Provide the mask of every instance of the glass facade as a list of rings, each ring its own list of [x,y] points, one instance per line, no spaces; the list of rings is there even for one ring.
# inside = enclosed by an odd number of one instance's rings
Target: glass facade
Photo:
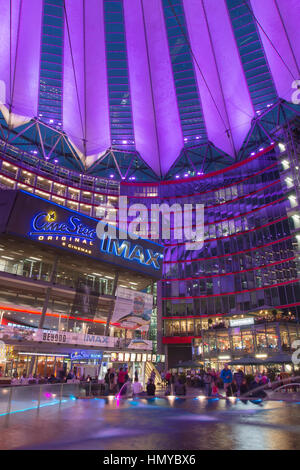
[[[254,108],[257,113],[259,113],[268,106],[270,107],[277,99],[277,93],[261,41],[256,20],[254,16],[250,3],[242,0],[227,0],[227,5],[237,45],[246,79]]]
[[[253,154],[246,160],[222,171],[196,178],[162,183],[156,187],[160,200],[170,204],[204,204],[204,246],[199,250],[187,250],[185,244],[185,239],[179,240],[175,237],[178,226],[173,219],[170,239],[165,240],[164,275],[160,286],[161,292],[159,313],[162,319],[163,342],[169,351],[170,365],[177,344],[179,349],[184,344],[191,349],[194,340],[203,345],[203,350],[230,353],[241,350],[249,354],[263,353],[266,349],[273,352],[292,346],[288,336],[296,337],[300,312],[299,239],[297,176],[297,162],[291,163],[296,154],[288,151],[288,146],[283,144],[261,155]],[[260,321],[251,329],[241,329],[229,331],[229,325],[220,328],[228,316],[258,315],[261,310],[280,313],[280,321],[290,323],[274,324],[274,317]],[[127,194],[134,197],[134,201],[149,204],[156,201],[156,193],[152,187],[143,188],[137,184],[132,187],[127,184]],[[217,321],[218,329],[209,331]]]
[[[270,322],[261,324],[257,324],[247,327],[228,328],[224,329],[215,326],[208,330],[202,332],[202,338],[194,340],[195,357],[199,360],[204,361],[212,361],[227,362],[231,359],[238,359],[244,356],[257,356],[265,359],[272,356],[273,353],[286,352],[290,353],[294,350],[292,346],[294,339],[299,336],[300,332],[299,324],[294,319],[280,322]]]
[[[106,43],[107,72],[108,76],[108,87],[109,105],[110,123],[111,139],[113,147],[134,150],[135,148],[130,89],[130,82],[127,55],[126,37],[123,7],[123,0],[104,0],[105,39]]]
[[[276,155],[269,154],[264,158],[259,158],[249,161],[233,172],[229,171],[203,182],[178,185],[182,203],[200,203],[205,205],[205,241],[203,250],[186,251],[185,244],[171,239],[166,245],[164,265],[165,275],[163,282],[163,311],[165,316],[200,315],[220,315],[228,313],[243,313],[265,306],[276,307],[300,302],[300,297],[294,240],[287,211],[290,206],[280,179],[280,174]],[[172,204],[176,199],[176,194],[168,196]]]
[[[207,137],[195,72],[192,52],[189,43],[188,32],[185,19],[184,7],[182,0],[162,0],[171,60],[178,107],[184,142],[185,146],[195,145],[207,141]]]
[[[50,125],[57,126],[62,128],[62,112],[63,90],[63,58],[64,36],[64,4],[63,0],[43,0],[43,18],[41,48],[40,75],[40,86],[38,110],[38,117],[43,121]]]
[[[114,292],[113,287],[117,269],[112,265],[79,255],[75,253],[54,250],[46,246],[39,246],[25,239],[2,235],[0,241],[0,326],[3,318],[8,321],[37,328],[40,322],[42,312],[46,304],[46,314],[43,328],[51,330],[60,330],[68,332],[104,335],[114,299]],[[131,273],[119,267],[119,285],[131,289],[143,291],[152,285],[152,279],[137,273]],[[111,324],[111,335],[129,340],[132,336],[132,331],[126,332],[116,324]],[[154,324],[151,331],[155,335],[156,327],[156,321],[153,317]],[[90,309],[83,308],[85,300],[89,303]],[[156,317],[156,308],[152,314]]]

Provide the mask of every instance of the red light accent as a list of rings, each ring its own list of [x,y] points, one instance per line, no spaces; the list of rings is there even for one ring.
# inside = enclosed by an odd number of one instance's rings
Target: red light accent
[[[163,344],[191,344],[194,337],[192,336],[187,336],[185,337],[163,337],[162,340]]]
[[[207,318],[222,317],[229,314],[223,313],[221,314],[201,315],[197,315],[181,316],[174,316],[162,317],[162,320],[167,320],[172,319],[176,320],[177,319],[186,319],[203,318]]]
[[[187,281],[185,280],[197,280],[206,279],[217,278],[232,275],[249,272],[255,271],[260,269],[264,269],[270,267],[285,263],[290,261],[294,261],[297,257],[293,257],[265,265],[259,266],[254,268],[246,269],[234,272],[218,274],[214,275],[206,276],[195,277],[183,278],[175,279],[177,278],[169,279],[163,279],[162,282]]]
[[[60,317],[66,319],[76,320],[80,321],[96,323],[102,324],[106,324],[106,321],[102,320],[95,319],[91,319],[79,317],[70,316],[56,313],[46,313],[46,316],[58,318]],[[31,310],[14,307],[0,305],[0,309],[7,311],[8,311],[31,314],[36,315],[41,315],[42,313],[43,312]],[[114,325],[115,324],[111,323],[110,324],[114,326]]]
[[[256,231],[260,229],[265,228],[285,220],[288,220],[288,216],[286,216],[258,227],[242,232],[240,232],[233,234],[227,236],[204,240],[204,243],[209,243],[211,242],[235,237]],[[174,246],[180,246],[185,245],[185,241],[177,244],[164,244],[165,247]],[[178,261],[169,261],[171,262],[164,261],[164,263],[177,263],[181,261],[176,260]]]
[[[211,318],[227,316],[230,313],[226,313],[209,315],[200,315],[180,316],[172,316],[162,317],[162,320],[170,320],[189,319],[194,319]],[[296,303],[295,303],[287,305],[283,305],[272,307],[274,306],[270,307],[274,309],[279,309],[296,307],[300,307],[300,302]],[[242,314],[244,315],[248,313],[247,312]]]
[[[244,183],[245,182],[254,177],[258,176],[275,167],[277,167],[277,162],[253,174],[226,186],[220,187],[197,193],[196,193],[185,195],[168,196],[160,197],[160,199],[164,200],[175,199],[199,196],[201,195],[208,194],[214,192],[218,190],[222,190],[227,189],[238,184]],[[128,198],[132,198],[155,199],[156,195],[155,197],[146,195],[145,196],[141,194],[136,196],[131,195],[127,195]],[[179,182],[175,179],[175,183]],[[136,183],[137,186],[140,183]],[[156,185],[159,186],[158,182]],[[186,182],[186,179],[183,181]],[[120,183],[123,184],[125,183]]]
[[[290,308],[300,306],[300,302],[296,302],[298,303],[295,303],[287,305],[281,305],[273,308],[279,308],[277,309],[286,308]]]
[[[227,221],[234,220],[243,217],[261,210],[281,201],[286,200],[285,195],[283,197],[262,206],[256,208],[244,213],[240,214],[224,219],[220,219],[216,221],[210,222],[205,224],[205,226],[213,225]],[[224,203],[208,206],[206,206],[205,209],[209,209],[218,207],[240,200],[258,193],[280,182],[280,179],[260,189],[246,195],[241,196],[237,198],[223,202]],[[176,230],[176,227],[171,227],[170,230]],[[187,228],[193,228],[194,225],[190,226],[185,227]],[[174,214],[182,212],[175,211]],[[118,221],[124,221],[126,220],[119,219]],[[145,208],[145,212],[149,211]],[[143,213],[143,210],[139,211]]]
[[[206,209],[214,208],[228,204],[234,202],[236,202],[250,196],[252,196],[271,187],[276,184],[280,183],[282,181],[279,179],[277,180],[276,180],[270,184],[255,191],[251,192],[250,193],[233,199],[226,201],[222,203],[209,206],[206,206]]]
[[[281,242],[289,240],[293,238],[293,236],[290,236],[262,245],[245,250],[240,251],[238,252],[217,256],[212,257],[202,258],[193,259],[192,261],[195,262],[209,260],[224,258],[248,253],[257,250],[268,247]],[[191,260],[184,260],[180,261],[165,261],[165,264],[170,264],[179,262],[184,263],[191,262]]]
[[[139,183],[121,182],[121,185],[128,186],[144,186],[142,187],[165,185],[176,184],[184,182],[184,183],[188,182],[197,181],[215,176],[226,173],[229,171],[236,169],[253,161],[264,154],[269,152],[275,148],[276,144],[269,145],[270,146],[254,155],[240,162],[234,164],[228,167],[203,175],[189,178],[181,179],[176,180],[162,181],[158,183]]]
[[[210,222],[205,224],[205,227],[216,224],[241,218],[259,211],[266,208],[283,201],[286,200],[286,196],[283,196],[283,197],[264,205],[247,212],[243,213],[224,219],[220,219],[216,221]],[[187,228],[193,228],[196,226],[194,225],[190,226],[185,227]],[[172,227],[171,230],[176,230],[176,227]],[[186,243],[187,242],[182,242],[181,245]],[[169,244],[165,244],[165,246],[170,246]]]
[[[270,286],[266,286],[253,289],[243,290],[244,291],[231,292],[219,294],[214,294],[206,296],[194,296],[174,297],[165,297],[161,299],[164,300],[177,300],[192,299],[211,298],[223,296],[234,295],[259,291],[282,286],[292,284],[300,281],[300,279],[295,279],[295,280],[283,282],[284,283],[278,283]]]

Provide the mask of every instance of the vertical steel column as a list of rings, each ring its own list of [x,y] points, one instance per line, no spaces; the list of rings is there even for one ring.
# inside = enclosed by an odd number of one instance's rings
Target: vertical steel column
[[[112,302],[110,310],[108,315],[106,324],[105,329],[105,336],[108,336],[109,334],[109,327],[110,323],[113,313],[115,305],[116,296],[116,292],[118,284],[119,277],[119,273],[118,271],[115,275],[113,286],[112,297]]]
[[[55,278],[56,277],[57,267],[59,259],[58,255],[57,254],[54,261],[53,267],[50,278],[50,285],[47,289],[44,303],[42,313],[39,324],[39,329],[42,329],[44,325],[45,318],[47,311],[51,293]]]

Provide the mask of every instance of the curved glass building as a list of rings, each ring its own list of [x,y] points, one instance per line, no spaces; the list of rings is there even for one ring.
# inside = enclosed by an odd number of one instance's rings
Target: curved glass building
[[[151,204],[204,204],[204,246],[198,250],[186,250],[185,240],[175,240],[176,222],[171,217],[171,237],[159,240],[164,244],[163,279],[150,287],[139,281],[143,288],[157,289],[157,321],[153,317],[151,335],[159,353],[166,354],[169,366],[193,357],[217,367],[244,354],[267,356],[276,352],[291,351],[293,341],[299,336],[300,288],[299,260],[300,238],[299,194],[300,120],[300,46],[299,35],[300,5],[298,0],[13,0],[0,0],[0,189],[20,190],[94,219],[100,219],[104,208],[110,214],[112,223],[120,223],[119,198],[124,195],[131,204],[142,204],[150,209]],[[104,293],[114,296],[112,282]],[[0,264],[6,273],[10,259]]]

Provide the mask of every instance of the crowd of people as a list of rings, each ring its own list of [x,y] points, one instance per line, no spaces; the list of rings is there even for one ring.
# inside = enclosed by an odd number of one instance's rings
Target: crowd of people
[[[35,374],[29,374],[27,375],[25,371],[19,375],[17,372],[14,372],[10,383],[12,385],[26,385],[45,384],[49,383],[49,384],[74,382],[87,381],[91,380],[90,376],[84,377],[78,377],[75,370],[70,370],[67,375],[63,370],[59,370],[55,376],[53,373],[47,375]]]
[[[172,374],[168,371],[163,377],[164,382],[166,383],[167,393],[173,393],[176,395],[186,395],[187,387],[196,387],[202,389],[203,395],[210,397],[224,397],[220,392],[221,389],[226,397],[237,397],[248,394],[254,397],[265,397],[266,393],[260,388],[271,382],[265,372],[256,374],[253,380],[249,383],[242,369],[238,369],[234,374],[226,363],[221,372],[217,372],[211,368],[203,369],[197,374],[189,375],[183,376],[185,375]]]
[[[183,396],[189,394],[193,395],[195,393],[192,389],[200,389],[202,394],[207,397],[236,397],[249,396],[260,398],[266,397],[265,389],[272,386],[270,379],[265,371],[261,373],[257,372],[252,378],[246,376],[242,369],[238,369],[233,372],[226,363],[224,367],[219,373],[210,368],[201,369],[197,372],[191,372],[186,374],[174,374],[169,371],[161,373],[161,392],[167,395]],[[155,378],[156,380],[154,369],[152,372],[145,387],[141,383],[136,370],[132,379],[129,375],[129,370],[125,367],[121,367],[117,370],[113,368],[108,369],[103,379],[93,378],[88,375],[87,377],[79,377],[76,370],[70,370],[67,374],[60,371],[55,377],[54,374],[44,377],[40,375],[32,375],[26,376],[25,372],[20,376],[15,372],[11,381],[11,385],[24,385],[66,383],[77,383],[81,382],[90,383],[87,393],[91,393],[92,387],[97,387],[101,386],[101,394],[108,395],[117,395],[126,397],[131,396],[155,396],[156,392]],[[280,385],[286,377],[282,376],[283,372],[276,377],[277,383]]]
[[[106,392],[109,394],[115,394],[117,393],[122,396],[126,396],[130,395],[135,396],[155,396],[156,391],[155,380],[155,373],[153,370],[146,386],[146,390],[144,390],[142,385],[139,380],[137,370],[135,372],[133,381],[129,376],[128,369],[126,368],[120,367],[118,372],[113,368],[108,369],[105,375],[104,379],[106,386]]]

